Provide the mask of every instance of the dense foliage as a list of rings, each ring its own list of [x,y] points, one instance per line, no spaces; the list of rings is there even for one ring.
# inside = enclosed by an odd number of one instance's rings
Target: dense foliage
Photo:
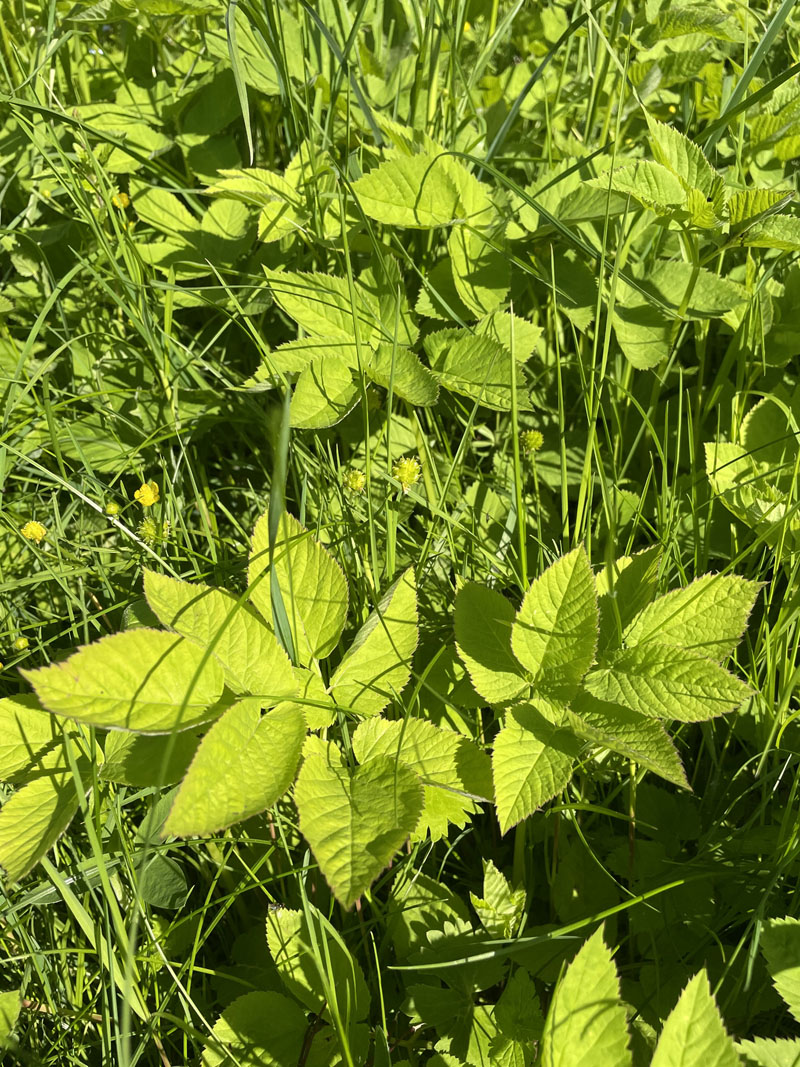
[[[792,0],[532,4],[517,0],[239,0],[219,9],[200,0],[5,1],[0,7],[0,797],[0,1055],[25,1064],[353,1067],[785,1067],[800,1064],[800,942],[798,796],[800,637],[800,221],[795,202],[800,151],[800,19]]]

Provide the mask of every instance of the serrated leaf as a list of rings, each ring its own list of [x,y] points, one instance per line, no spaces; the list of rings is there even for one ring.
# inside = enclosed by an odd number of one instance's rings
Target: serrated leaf
[[[350,908],[388,864],[416,826],[423,807],[423,791],[419,778],[405,765],[387,757],[377,757],[351,771],[343,764],[337,750],[329,746],[323,752],[313,747],[305,757],[294,791],[301,831],[308,842],[321,871],[336,897],[345,908]]]
[[[604,942],[601,927],[582,947],[556,988],[545,1023],[541,1057],[542,1067],[628,1067],[633,1062],[629,1051],[625,1008],[620,999],[618,978],[611,954]]]
[[[594,579],[585,549],[578,548],[559,559],[532,583],[517,614],[512,631],[512,648],[515,656],[529,673],[534,692],[562,704],[567,704],[577,690],[579,682],[593,661],[597,641],[598,621],[596,593]]]
[[[746,231],[739,239],[742,244],[748,247],[755,247],[777,249],[785,251],[800,251],[800,218],[792,216],[784,216],[780,215],[765,219]]]
[[[790,1011],[796,1020],[800,1021],[800,921],[790,917],[780,919],[773,919],[766,922],[762,930],[760,946],[776,989],[788,1006]]]
[[[181,836],[208,834],[242,821],[271,807],[289,787],[294,779],[306,733],[306,723],[297,705],[282,705],[262,717],[260,701],[247,697],[233,706],[215,723],[204,737],[176,795],[162,834]]]
[[[491,936],[499,938],[511,938],[518,934],[525,916],[527,895],[524,887],[513,889],[508,881],[491,860],[483,860],[483,883],[482,898],[470,892],[470,900],[482,925]],[[501,1028],[511,1036],[517,1036],[517,1032],[501,1024]],[[531,1000],[531,1005],[539,1003],[534,996]],[[524,974],[519,970],[516,974]]]
[[[316,730],[323,729],[332,724],[336,718],[336,706],[321,677],[313,671],[303,668],[296,668],[294,673],[300,687],[296,701],[291,702],[301,708],[309,730]]]
[[[533,324],[528,320],[504,311],[496,311],[475,323],[475,333],[487,336],[503,345],[509,353],[513,352],[515,359],[523,364],[531,357],[542,334],[542,328]]]
[[[16,882],[35,866],[65,832],[78,808],[78,796],[72,773],[62,757],[58,762],[52,759],[46,771],[23,786],[5,802],[0,810],[0,872],[7,885]],[[78,760],[79,771],[85,776],[89,768],[85,760]]]
[[[737,1043],[736,1050],[742,1058],[743,1067],[800,1067],[800,1042],[795,1039],[777,1039],[756,1038]]]
[[[336,356],[325,356],[314,360],[301,373],[296,383],[291,402],[291,426],[301,429],[318,429],[334,425],[346,416],[358,401],[358,387],[354,379],[349,362]]]
[[[413,568],[408,568],[392,585],[357,634],[331,679],[329,689],[337,704],[362,715],[374,715],[383,710],[406,685],[411,675],[411,660],[418,641],[417,603],[416,584]]]
[[[448,224],[458,217],[459,190],[448,172],[446,157],[420,154],[411,156],[397,156],[383,163],[354,183],[352,190],[365,214],[381,223],[406,227],[426,229]]]
[[[432,368],[445,388],[475,400],[487,407],[510,412],[512,401],[512,376],[511,357],[505,345],[486,335],[471,334],[464,330],[444,330],[427,336],[424,343]],[[522,374],[517,369],[518,403],[521,410],[529,410],[531,405],[525,391],[521,388]]]
[[[246,604],[238,604],[236,597],[224,591],[175,579],[146,570],[144,576],[144,590],[148,604],[163,625],[210,650],[225,668],[226,685],[238,694],[250,694],[273,704],[297,693],[297,683],[289,660],[273,634]]]
[[[661,214],[676,210],[684,206],[686,199],[686,192],[678,177],[662,164],[648,160],[641,160],[613,170],[610,175],[604,175],[599,178],[590,180],[589,185],[598,189],[607,190],[630,196],[644,206]]]
[[[424,807],[420,821],[414,832],[417,837],[430,836],[433,841],[446,835],[448,823],[465,826],[468,815],[478,810],[477,802],[490,800],[492,793],[491,765],[489,758],[464,736],[453,731],[438,728],[429,722],[418,719],[388,722],[382,719],[374,718],[360,724],[352,737],[353,752],[362,765],[378,755],[400,760],[418,775],[424,786]]]
[[[705,3],[697,3],[664,8],[658,15],[654,24],[646,27],[641,36],[642,42],[648,48],[661,40],[692,34],[701,34],[705,37],[732,42],[740,42],[745,38],[740,28],[728,14],[711,4]]]
[[[304,1045],[308,1025],[305,1014],[297,1002],[279,993],[256,991],[239,997],[226,1007],[213,1029],[214,1042],[207,1045],[202,1054],[202,1067],[224,1067],[234,1062],[238,1067],[281,1067],[298,1062]]]
[[[364,367],[366,374],[379,385],[387,389],[391,388],[395,394],[415,406],[431,406],[437,402],[439,391],[436,379],[429,369],[423,365],[415,354],[408,349],[398,347],[394,349],[390,344],[383,344],[369,354]]]
[[[178,782],[184,775],[198,747],[199,740],[193,733],[185,732],[179,734],[150,736],[113,730],[107,737],[104,748],[105,760],[99,774],[101,780],[139,787],[166,786]]]
[[[59,721],[41,707],[36,699],[29,694],[0,699],[0,780],[6,781],[40,761],[62,743],[63,737]]]
[[[580,744],[570,730],[554,723],[531,706],[519,706],[506,713],[505,724],[495,739],[492,761],[495,801],[502,834],[532,813],[561,791],[571,778],[574,760],[580,748]]]
[[[447,244],[456,289],[461,300],[474,315],[481,316],[494,312],[504,301],[509,290],[511,277],[510,261],[502,246],[501,234],[496,234],[490,239],[481,232],[460,224],[452,229]]]
[[[763,188],[745,190],[731,194],[727,204],[727,213],[730,224],[734,227],[763,214],[773,208],[787,197],[787,193],[782,191]]]
[[[51,712],[93,725],[145,733],[162,733],[187,729],[216,718],[221,710],[217,705],[224,688],[224,671],[218,660],[197,645],[178,635],[140,628],[106,637],[77,651],[67,659],[33,671],[21,671],[34,688],[43,705]]]
[[[178,197],[164,189],[149,185],[136,179],[131,179],[130,186],[131,199],[134,209],[141,220],[169,236],[183,238],[198,234],[201,224],[191,214]]]
[[[264,267],[270,292],[279,306],[305,330],[314,336],[353,342],[357,320],[360,340],[367,344],[380,328],[380,308],[378,302],[359,286],[354,286],[355,308],[347,279],[319,273],[279,271]]]
[[[650,1067],[740,1067],[740,1062],[730,1038],[725,1031],[718,1009],[711,994],[707,976],[704,970],[689,981],[676,1006],[665,1022]]]
[[[328,982],[336,991],[337,998],[342,1005],[347,1004],[347,1015],[356,1021],[366,1018],[370,1005],[370,995],[361,967],[347,949],[341,938],[326,936],[328,923],[311,904],[308,913],[313,919],[313,939],[305,913],[287,908],[268,911],[266,924],[267,938],[270,954],[288,991],[308,1009],[320,1015],[327,1011],[329,990],[325,988]],[[324,983],[317,967],[313,946],[324,942],[325,978]]]
[[[407,287],[396,260],[390,256],[384,255],[361,273],[358,279],[358,286],[364,291],[366,299],[379,307],[379,321],[382,343],[392,346],[412,346],[419,338],[419,328],[410,310],[406,291]]]
[[[674,591],[656,599],[635,617],[623,636],[627,647],[654,642],[690,649],[700,655],[719,662],[731,653],[741,638],[760,587],[758,583],[747,581],[735,575],[723,576],[709,574],[703,576],[682,589]]]
[[[515,657],[511,647],[511,634],[515,616],[513,605],[498,592],[476,583],[467,583],[457,593],[455,607],[455,631],[457,652],[468,672],[474,688],[491,704],[505,704],[517,699],[529,689],[523,667]]]
[[[696,189],[716,202],[720,200],[722,182],[703,153],[701,148],[673,127],[660,122],[648,115],[647,118],[651,144],[656,161],[671,170],[687,187]]]
[[[654,546],[630,557],[620,557],[596,574],[596,584],[598,596],[599,628],[599,649],[621,646],[623,633],[635,616],[650,602],[656,591],[661,553],[660,546]]]
[[[594,744],[618,753],[682,788],[690,789],[681,760],[673,743],[659,722],[621,705],[601,701],[582,690],[577,694],[568,714],[568,721],[575,734]]]
[[[600,700],[621,704],[646,716],[690,722],[702,721],[734,710],[752,693],[748,686],[716,664],[685,649],[650,642],[609,655],[602,666],[590,672],[583,681],[586,689]]]
[[[284,513],[281,517],[275,548],[274,564],[296,651],[303,663],[326,657],[336,647],[346,620],[348,600],[347,584],[342,570],[330,554],[294,517]],[[268,535],[268,517],[265,513],[257,522],[252,537],[248,573],[251,601],[268,622],[272,617],[269,574],[263,574],[269,570]]]

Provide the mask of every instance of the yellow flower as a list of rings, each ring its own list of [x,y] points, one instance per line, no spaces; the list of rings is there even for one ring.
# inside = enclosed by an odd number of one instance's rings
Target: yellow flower
[[[29,646],[29,639],[24,636],[19,636],[14,642],[13,646],[15,651],[21,652],[27,650]]]
[[[412,486],[418,482],[421,475],[421,467],[419,461],[416,457],[404,457],[394,464],[392,470],[392,475],[400,482],[403,492],[407,493]]]
[[[363,471],[352,468],[344,473],[342,481],[345,488],[354,493],[362,493],[366,483],[366,477]]]
[[[113,206],[120,210],[124,210],[129,206],[130,202],[128,194],[124,191],[113,195],[111,199]]]
[[[158,502],[160,495],[158,486],[154,481],[150,481],[141,485],[139,489],[134,492],[134,499],[140,503],[143,507],[148,508]]]
[[[36,521],[29,521],[22,527],[21,532],[23,537],[38,544],[46,537],[47,532],[45,526]]]

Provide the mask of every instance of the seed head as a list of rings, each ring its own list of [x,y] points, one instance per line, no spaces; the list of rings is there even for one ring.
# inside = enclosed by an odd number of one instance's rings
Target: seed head
[[[160,523],[156,522],[152,517],[148,516],[142,520],[138,528],[138,533],[141,539],[147,544],[151,546],[157,543],[165,541],[168,538],[170,530],[170,523],[166,520]]]
[[[145,509],[157,503],[160,498],[159,488],[156,482],[150,481],[142,484],[134,493],[134,497]]]
[[[342,479],[344,488],[353,493],[362,493],[366,484],[366,476],[364,472],[355,468],[351,468],[345,472]]]
[[[537,430],[525,430],[520,435],[520,443],[524,454],[528,456],[535,454],[542,448],[544,441],[542,433]]]
[[[392,468],[392,475],[400,482],[403,492],[407,493],[411,487],[419,481],[421,474],[421,467],[419,461],[416,457],[404,457],[395,463]]]
[[[23,537],[39,545],[45,537],[47,532],[44,525],[36,521],[28,521],[21,529],[21,533]]]

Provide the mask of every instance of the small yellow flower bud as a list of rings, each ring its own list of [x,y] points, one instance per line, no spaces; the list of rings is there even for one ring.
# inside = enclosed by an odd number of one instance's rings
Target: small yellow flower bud
[[[542,433],[537,430],[525,430],[520,435],[520,442],[524,455],[530,455],[534,454],[542,448],[544,441]]]
[[[46,537],[47,532],[45,526],[36,521],[29,521],[22,527],[21,532],[23,537],[38,544]]]
[[[111,201],[114,207],[120,210],[124,210],[129,206],[130,202],[128,194],[123,191],[112,196]]]
[[[120,511],[120,506],[116,501],[111,501],[106,505],[105,510],[106,514],[112,517],[116,517]]]
[[[394,464],[392,470],[392,474],[400,483],[404,493],[408,492],[410,488],[418,482],[421,475],[421,467],[419,461],[416,457],[404,457]]]
[[[366,477],[364,472],[353,468],[344,473],[342,480],[344,488],[354,493],[359,493],[363,492],[366,482]]]
[[[139,489],[135,491],[134,497],[143,507],[148,508],[158,502],[160,495],[158,486],[155,481],[150,481],[141,485]]]
[[[28,649],[30,643],[28,638],[24,636],[19,636],[14,642],[13,647],[15,651],[20,652],[24,651]]]

